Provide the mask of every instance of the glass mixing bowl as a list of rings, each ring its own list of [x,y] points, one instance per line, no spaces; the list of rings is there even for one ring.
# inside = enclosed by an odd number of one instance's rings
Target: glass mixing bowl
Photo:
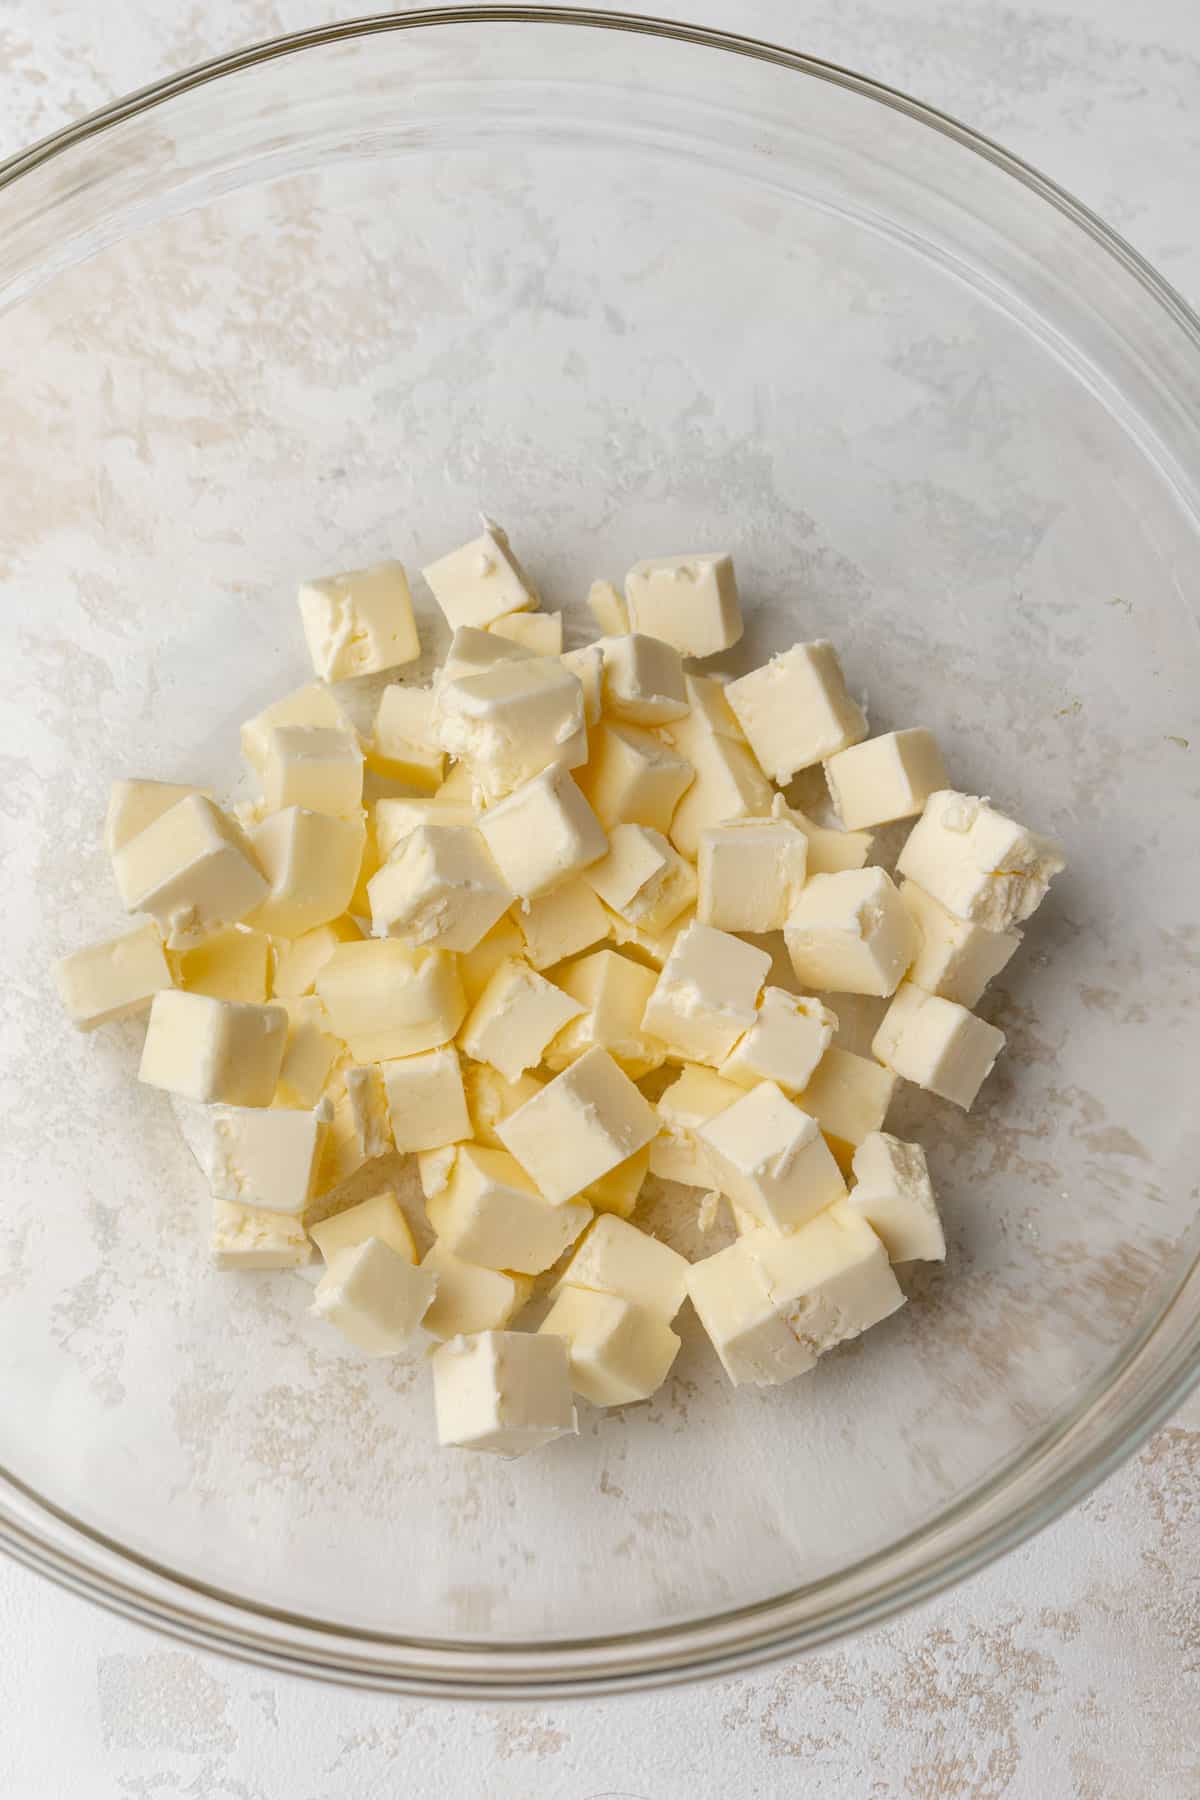
[[[2,1538],[18,1556],[81,1592],[190,1640],[290,1669],[412,1690],[478,1695],[586,1691],[746,1666],[874,1621],[974,1569],[1079,1498],[1175,1404],[1197,1373],[1197,782],[1200,555],[1200,330],[1185,306],[1125,245],[1048,181],[942,116],[847,72],[728,35],[616,16],[492,7],[381,18],[279,41],[165,83],[79,124],[0,170],[2,457],[5,1192],[0,1330]],[[73,1035],[52,992],[51,958],[121,923],[98,833],[114,773],[232,782],[239,721],[307,674],[292,594],[299,577],[398,553],[413,569],[470,534],[479,506],[499,517],[578,637],[587,582],[645,554],[716,544],[736,551],[749,623],[736,668],[799,638],[834,637],[879,729],[919,721],[938,731],[957,786],[990,794],[1067,844],[1071,862],[985,1006],[1011,1046],[972,1116],[910,1092],[895,1119],[926,1142],[950,1233],[948,1262],[911,1273],[903,1312],[786,1389],[732,1392],[691,1320],[671,1384],[647,1406],[585,1417],[579,1438],[513,1464],[435,1449],[426,1377],[405,1363],[363,1363],[305,1315],[311,1289],[297,1276],[229,1277],[207,1267],[205,1198],[163,1096],[135,1084],[138,1027]],[[704,1247],[666,1195],[649,1216]]]

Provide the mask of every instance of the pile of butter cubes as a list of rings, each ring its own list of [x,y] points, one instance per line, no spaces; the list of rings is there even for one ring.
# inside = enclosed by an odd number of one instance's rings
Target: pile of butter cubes
[[[422,572],[453,635],[432,685],[362,682],[417,661],[422,651],[406,571],[395,561],[305,584],[298,605],[316,678],[242,727],[256,798],[225,809],[204,788],[120,779],[112,791],[105,837],[122,903],[145,922],[58,964],[60,994],[79,1028],[147,1012],[140,1080],[170,1093],[213,1194],[212,1250],[221,1268],[290,1269],[323,1255],[313,1312],[368,1357],[429,1348],[440,1442],[512,1456],[576,1429],[575,1395],[605,1408],[645,1400],[666,1380],[680,1345],[672,1321],[689,1300],[732,1383],[780,1384],[903,1305],[892,1264],[945,1256],[923,1150],[882,1130],[899,1079],[969,1109],[1005,1040],[973,1010],[1064,862],[1057,846],[950,784],[934,736],[918,727],[871,737],[830,642],[801,642],[735,680],[685,669],[739,642],[743,619],[729,555],[658,557],[590,590],[600,638],[564,652],[562,615],[543,610],[502,529],[485,520],[482,534]],[[686,1184],[703,1232],[726,1203],[737,1236],[695,1263],[633,1222],[647,1180]],[[360,1197],[375,1159],[415,1156],[431,1244],[419,1261],[410,1219],[390,1186]],[[838,1045],[837,995],[891,997],[867,1057]],[[832,808],[821,822],[788,804],[780,789],[822,764]],[[916,818],[892,875],[870,863],[873,826]],[[550,1303],[535,1331],[511,1329],[534,1294]],[[361,730],[350,702],[378,699]]]

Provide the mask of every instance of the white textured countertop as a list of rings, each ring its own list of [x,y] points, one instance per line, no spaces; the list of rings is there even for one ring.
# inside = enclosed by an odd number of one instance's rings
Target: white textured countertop
[[[778,1795],[919,1800],[1179,1800],[1200,1794],[1200,1402],[1196,1401],[1082,1507],[983,1576],[882,1631],[799,1664],[712,1686],[603,1703],[514,1710],[420,1704],[308,1685],[189,1652],[92,1609],[7,1563],[0,1563],[0,1787],[4,1800],[372,1800],[401,1795],[450,1800],[751,1800]],[[1200,298],[1200,11],[1193,0],[1075,0],[1008,6],[993,0],[843,0],[800,6],[790,0],[659,0],[653,9],[787,41],[910,90],[996,138],[1060,180],[1127,235],[1195,304]],[[93,7],[80,0],[0,0],[0,157],[129,88],[233,46],[358,11],[313,0],[127,0]]]

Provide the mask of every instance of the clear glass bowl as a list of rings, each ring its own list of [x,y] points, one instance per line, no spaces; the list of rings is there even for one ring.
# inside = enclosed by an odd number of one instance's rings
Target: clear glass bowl
[[[1200,331],[1184,304],[1119,240],[1042,177],[940,115],[842,70],[722,34],[617,17],[508,9],[406,15],[311,33],[210,65],[107,110],[0,169],[3,643],[6,1183],[0,1321],[0,1529],[13,1552],[80,1591],[193,1641],[296,1670],[400,1688],[479,1695],[586,1691],[732,1668],[831,1639],[962,1576],[1076,1500],[1173,1405],[1196,1375],[1197,968],[1200,517]],[[904,1313],[784,1390],[731,1392],[692,1321],[672,1383],[648,1406],[585,1418],[580,1438],[513,1465],[436,1451],[420,1371],[358,1361],[309,1320],[303,1279],[209,1272],[204,1195],[162,1097],[134,1083],[138,1029],[74,1036],[52,994],[50,959],[120,922],[98,830],[114,772],[232,781],[239,721],[306,674],[292,591],[305,574],[397,553],[413,568],[468,534],[480,505],[510,525],[546,593],[582,634],[585,584],[645,553],[718,543],[736,551],[750,624],[736,667],[800,637],[834,636],[878,727],[921,721],[937,729],[958,786],[991,793],[1066,842],[1072,862],[987,1005],[1011,1047],[973,1116],[910,1094],[897,1113],[927,1144],[952,1239],[948,1263],[913,1274]],[[654,1216],[689,1239],[667,1196]]]

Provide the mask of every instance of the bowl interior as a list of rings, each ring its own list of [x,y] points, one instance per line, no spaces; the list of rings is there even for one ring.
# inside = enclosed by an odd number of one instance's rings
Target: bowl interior
[[[0,1462],[50,1502],[141,1555],[249,1601],[365,1632],[507,1644],[644,1630],[759,1601],[835,1574],[924,1525],[1029,1446],[1156,1314],[1195,1210],[1197,633],[1186,599],[1200,589],[1193,461],[1171,322],[1079,225],[971,149],[853,88],[704,45],[596,30],[475,23],[331,44],[227,76],[117,127],[0,193],[4,430],[0,461],[4,900],[9,976],[3,1023],[7,1171],[0,1225]],[[878,729],[923,722],[939,734],[954,781],[1064,839],[1071,862],[983,1010],[1009,1034],[1009,1052],[970,1117],[910,1090],[893,1117],[927,1146],[952,1245],[946,1266],[909,1273],[904,1312],[782,1391],[730,1390],[690,1317],[675,1375],[648,1406],[584,1417],[580,1438],[515,1464],[436,1451],[427,1378],[417,1365],[360,1362],[309,1316],[306,1279],[209,1271],[206,1197],[163,1096],[135,1084],[139,1028],[73,1036],[54,1001],[51,959],[122,924],[99,836],[109,779],[124,773],[235,786],[238,722],[307,675],[292,591],[300,578],[395,553],[413,570],[470,534],[479,507],[499,517],[578,642],[587,584],[647,553],[719,545],[735,550],[749,622],[737,669],[799,638],[833,637]],[[643,1213],[695,1255],[711,1250],[678,1194],[656,1193]],[[852,1049],[876,1016],[864,1002],[841,1007]]]

